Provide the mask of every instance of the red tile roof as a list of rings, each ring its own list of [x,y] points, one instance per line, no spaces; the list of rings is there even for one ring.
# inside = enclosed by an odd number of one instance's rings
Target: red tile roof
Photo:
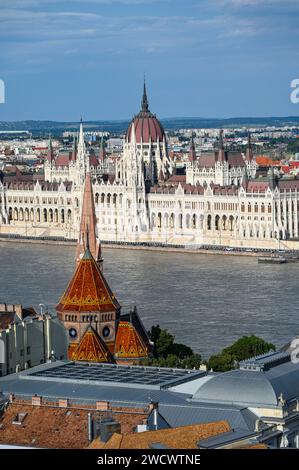
[[[56,308],[58,312],[92,312],[97,311],[106,312],[110,312],[120,308],[120,305],[112,292],[103,274],[100,270],[96,262],[90,253],[91,252],[87,249],[76,270],[65,292]]]

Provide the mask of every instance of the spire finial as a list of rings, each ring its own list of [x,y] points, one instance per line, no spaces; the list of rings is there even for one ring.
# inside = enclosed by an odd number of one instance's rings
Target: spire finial
[[[143,95],[141,105],[143,113],[144,112],[148,112],[149,110],[149,105],[147,96],[146,83],[145,78],[145,74],[144,76],[144,80]]]

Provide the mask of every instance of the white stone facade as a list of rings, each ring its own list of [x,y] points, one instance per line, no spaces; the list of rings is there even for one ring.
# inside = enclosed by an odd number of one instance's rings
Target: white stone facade
[[[201,156],[188,164],[186,177],[173,176],[173,165],[168,156],[166,140],[143,142],[136,140],[133,122],[129,139],[125,138],[123,154],[116,167],[116,176],[105,181],[98,177],[94,177],[93,188],[100,240],[118,242],[149,242],[172,245],[203,245],[267,248],[297,247],[298,232],[299,180],[278,180],[273,174],[255,180],[256,166],[254,158],[239,157],[239,166],[217,161],[208,168],[200,167]],[[62,237],[75,240],[78,235],[83,188],[86,172],[91,170],[84,143],[83,129],[81,124],[76,160],[70,164],[66,181],[58,183],[58,178],[49,177],[49,160],[45,168],[46,181],[0,183],[0,234],[14,234],[37,237]],[[152,172],[153,167],[160,171],[161,178]]]

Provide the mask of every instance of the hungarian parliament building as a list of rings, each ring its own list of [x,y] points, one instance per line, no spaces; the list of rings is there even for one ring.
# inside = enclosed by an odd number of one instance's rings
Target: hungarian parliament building
[[[221,130],[217,151],[197,155],[192,138],[185,175],[177,174],[173,160],[169,157],[166,134],[157,117],[150,111],[145,85],[140,109],[131,122],[125,135],[122,154],[116,162],[112,173],[103,147],[98,155],[89,152],[86,147],[82,121],[71,152],[56,155],[50,141],[42,178],[32,175],[21,175],[17,178],[4,175],[0,181],[0,234],[17,235],[29,237],[74,239],[78,237],[85,176],[91,174],[95,203],[98,235],[103,242],[118,243],[131,243],[194,247],[203,245],[214,246],[275,249],[296,248],[298,244],[299,179],[281,178],[272,169],[262,174],[257,166],[249,135],[245,153],[226,150]]]

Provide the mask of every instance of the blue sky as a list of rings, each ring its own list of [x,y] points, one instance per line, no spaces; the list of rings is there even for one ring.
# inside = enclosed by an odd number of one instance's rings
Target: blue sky
[[[189,116],[204,117],[266,116],[299,115],[299,104],[295,105],[290,102],[290,82],[299,76],[299,0],[41,0],[0,0],[0,78],[6,83],[6,104],[0,104],[0,120],[43,119],[68,120],[89,119],[118,119],[129,118],[139,110],[143,77],[146,73],[150,107],[159,117]]]

